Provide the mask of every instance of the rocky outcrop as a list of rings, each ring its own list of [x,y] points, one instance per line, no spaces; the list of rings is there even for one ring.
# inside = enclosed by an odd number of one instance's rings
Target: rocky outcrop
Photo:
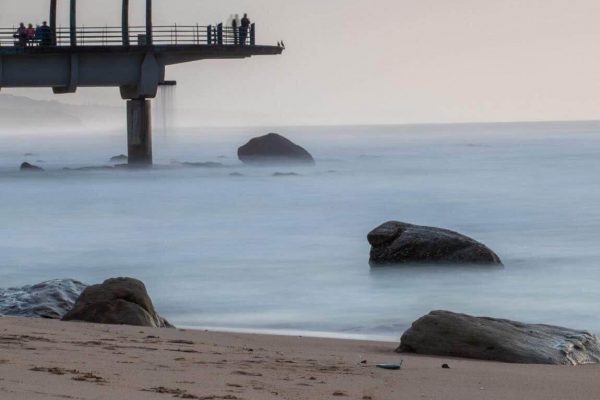
[[[600,342],[597,337],[587,332],[546,325],[526,324],[508,320],[471,316],[444,311],[434,311],[415,322],[403,335],[397,352],[407,352],[428,355],[477,359],[513,363],[574,365],[596,363],[600,362]]]
[[[375,265],[388,264],[419,263],[480,264],[492,264],[501,265],[501,260],[494,252],[484,245],[468,237],[452,231],[439,228],[420,226],[394,221],[390,221],[376,228],[368,234],[368,240],[371,245],[370,262]]]
[[[238,158],[243,162],[249,164],[288,164],[292,163],[299,164],[315,164],[314,160],[310,153],[300,146],[295,144],[281,135],[274,133],[270,133],[264,136],[251,139],[248,143],[238,149]]]
[[[182,164],[183,166],[201,168],[221,168],[225,167],[224,164],[216,162],[183,162]]]
[[[145,286],[141,281],[130,278],[115,278],[107,280],[101,284],[87,287],[78,299],[73,309],[62,318],[66,321],[82,321],[95,323],[128,325],[154,327],[172,327],[167,321],[158,315],[146,290]]]
[[[43,171],[43,168],[40,167],[29,163],[27,162],[23,162],[20,166],[20,170],[23,171]]]
[[[113,170],[116,168],[112,166],[83,166],[85,167],[80,167],[74,168],[66,167],[62,169],[65,171],[100,171]]]
[[[285,177],[300,176],[298,173],[290,172],[276,172],[271,176],[276,177]]]
[[[128,160],[128,156],[123,154],[119,154],[121,155],[114,156],[110,158],[110,161],[113,162],[127,162]]]
[[[57,279],[33,285],[29,285],[16,288],[0,289],[0,315],[6,316],[27,317],[35,317],[55,319],[61,319],[74,305],[77,299],[85,288],[86,285],[78,281],[67,279]]]

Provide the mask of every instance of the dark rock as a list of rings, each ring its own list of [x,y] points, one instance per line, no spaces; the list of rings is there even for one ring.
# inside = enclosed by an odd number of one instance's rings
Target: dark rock
[[[43,168],[40,167],[29,163],[27,162],[23,162],[20,167],[20,170],[23,171],[43,171]]]
[[[73,309],[64,316],[63,321],[81,321],[105,324],[116,324],[155,327],[173,327],[157,314],[144,285],[141,281],[130,278],[112,278],[101,284],[87,287],[78,299]]]
[[[243,162],[249,164],[267,164],[271,163],[280,164],[288,164],[292,163],[307,164],[315,164],[313,157],[303,148],[295,144],[281,135],[275,133],[271,133],[261,137],[251,139],[248,143],[238,149],[238,158]]]
[[[215,162],[183,162],[182,164],[185,166],[191,167],[210,168],[221,168],[225,166],[221,163]]]
[[[116,167],[110,166],[85,166],[83,167],[71,168],[67,167],[63,168],[63,170],[68,171],[99,171],[108,170],[112,170]]]
[[[471,316],[444,311],[434,311],[415,322],[403,335],[397,352],[406,352],[447,357],[457,357],[513,363],[575,365],[596,363],[600,362],[600,340],[588,332],[547,325],[526,324],[508,320]]]
[[[114,156],[110,158],[110,161],[113,162],[127,162],[128,160],[128,156],[123,154],[119,154],[121,155]]]
[[[492,264],[501,265],[501,260],[495,253],[484,245],[468,237],[452,231],[438,228],[413,225],[395,221],[389,221],[378,227],[368,234],[368,241],[372,246],[370,254],[370,263],[375,264],[427,263],[437,263]]]
[[[296,176],[300,176],[299,174],[291,172],[289,173],[288,173],[277,172],[272,175],[274,177],[283,177]]]
[[[441,368],[444,369],[450,369],[450,366],[447,364],[442,364]]]
[[[81,282],[69,279],[57,279],[34,285],[29,285],[17,288],[0,289],[0,315],[4,316],[27,317],[35,317],[55,319],[60,319],[71,309],[86,286]]]

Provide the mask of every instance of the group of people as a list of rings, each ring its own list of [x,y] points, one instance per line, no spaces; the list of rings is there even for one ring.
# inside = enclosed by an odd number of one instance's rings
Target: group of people
[[[230,17],[230,23],[234,30],[234,34],[236,35],[236,42],[239,42],[240,45],[245,45],[247,41],[248,36],[251,25],[251,22],[246,13],[240,21],[238,14]]]
[[[48,25],[46,21],[44,21],[41,26],[39,24],[35,29],[31,23],[26,26],[22,21],[19,26],[13,37],[18,40],[15,43],[16,46],[23,47],[30,45],[51,46],[53,41],[52,38],[53,34],[51,29]]]

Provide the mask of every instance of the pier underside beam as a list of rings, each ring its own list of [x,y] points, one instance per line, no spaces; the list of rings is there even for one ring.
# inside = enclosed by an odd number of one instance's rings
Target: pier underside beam
[[[127,119],[128,141],[128,164],[132,166],[152,166],[152,159],[151,108],[151,100],[143,99],[135,99],[127,101]]]

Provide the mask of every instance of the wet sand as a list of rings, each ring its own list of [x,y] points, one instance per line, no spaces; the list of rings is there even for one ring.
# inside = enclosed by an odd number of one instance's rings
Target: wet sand
[[[0,399],[168,399],[172,398],[197,399],[312,399],[438,399],[451,400],[488,399],[600,399],[600,366],[567,367],[563,366],[530,366],[394,354],[395,343],[225,333],[185,330],[112,326],[17,318],[0,318]],[[389,371],[376,368],[377,363],[401,361],[405,363],[401,371]],[[450,364],[450,369],[441,369],[443,363]]]

